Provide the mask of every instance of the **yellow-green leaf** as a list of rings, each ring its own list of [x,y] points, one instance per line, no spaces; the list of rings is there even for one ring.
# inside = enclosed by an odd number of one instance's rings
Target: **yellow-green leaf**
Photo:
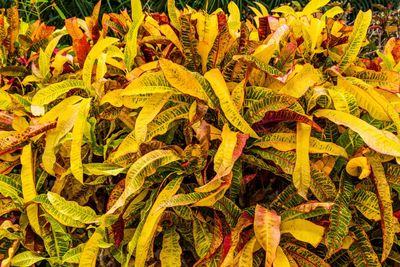
[[[263,247],[266,252],[265,259],[265,266],[267,267],[272,266],[273,261],[275,260],[277,247],[278,247],[280,240],[281,233],[280,232],[281,219],[279,215],[277,215],[275,211],[266,209],[262,206],[257,204],[255,209],[254,224],[254,229],[255,235],[259,244]]]
[[[101,229],[101,225],[100,227],[95,230],[95,231],[86,243],[80,258],[79,267],[96,267],[97,255],[99,251],[99,243],[103,240],[103,236],[102,232],[104,232],[104,229]]]
[[[57,194],[52,192],[48,192],[47,195],[48,199],[53,206],[56,207],[59,212],[63,214],[80,222],[88,224],[93,223],[98,221],[99,217],[94,210],[87,206],[83,207],[74,201],[67,201],[61,196]]]
[[[306,242],[316,247],[318,246],[322,239],[324,234],[324,227],[318,225],[311,222],[307,220],[301,219],[293,219],[295,220],[283,221],[281,225],[281,234],[289,233],[293,235],[297,239],[301,241]]]
[[[175,5],[175,0],[168,0],[167,3],[168,15],[170,19],[173,26],[179,31],[180,31],[179,15],[177,13]]]
[[[358,190],[357,192],[352,199],[352,203],[367,219],[375,221],[379,221],[381,218],[379,204],[376,194],[370,191],[362,190]]]
[[[212,87],[219,100],[220,104],[225,116],[231,124],[241,131],[250,135],[251,137],[258,138],[258,136],[250,126],[243,118],[237,110],[231,98],[228,88],[224,79],[221,73],[218,69],[212,69],[203,76],[208,80]]]
[[[214,158],[214,170],[218,176],[216,177],[221,177],[229,174],[232,170],[234,162],[233,158],[233,154],[236,144],[237,140],[237,136],[235,132],[231,131],[228,126],[225,124],[221,135],[222,139],[221,145],[219,146]]]
[[[348,44],[345,49],[345,52],[339,64],[339,70],[343,71],[356,59],[359,51],[362,45],[362,43],[365,37],[371,21],[372,17],[372,12],[373,11],[369,10],[365,12],[361,11],[360,10],[356,18],[351,36],[350,35]]]
[[[135,262],[135,266],[144,267],[147,258],[147,254],[150,247],[159,222],[163,213],[166,208],[159,208],[160,204],[164,202],[168,199],[172,197],[177,192],[180,187],[181,182],[183,181],[183,177],[180,177],[173,180],[165,186],[165,188],[161,191],[149,212],[149,214],[147,217],[143,228],[137,243]],[[180,256],[179,249],[177,255]],[[178,239],[174,242],[177,243]]]
[[[253,253],[254,247],[257,241],[256,237],[254,237],[248,241],[242,250],[240,254],[239,262],[238,266],[241,267],[245,267],[252,266],[253,262]]]
[[[25,267],[31,266],[40,261],[45,260],[45,257],[42,257],[37,254],[37,253],[30,251],[26,251],[16,255],[13,257],[11,262],[12,264],[12,266],[16,266]]]
[[[373,174],[371,177],[375,188],[379,204],[381,219],[381,225],[383,236],[383,249],[381,258],[381,262],[384,262],[389,255],[393,245],[395,236],[395,219],[393,215],[393,211],[391,194],[391,190],[386,178],[385,171],[382,165],[376,157],[372,156],[368,157],[368,161],[371,165]]]
[[[120,207],[124,205],[126,200],[133,194],[137,192],[142,186],[146,177],[150,176],[156,172],[157,168],[168,164],[175,161],[179,160],[180,158],[174,151],[170,150],[154,150],[139,158],[136,162],[132,164],[127,173],[125,185],[125,189],[120,197],[108,212],[108,213],[112,213]]]
[[[131,24],[128,32],[126,36],[125,35],[126,43],[124,53],[124,60],[126,67],[128,71],[131,71],[134,64],[134,60],[137,54],[138,49],[137,40],[137,39],[139,28],[145,16],[142,12],[142,9],[140,12],[142,13],[140,17],[135,17],[134,23]],[[91,51],[94,49],[93,47]]]
[[[400,141],[396,136],[389,132],[383,131],[378,129],[357,117],[351,115],[344,112],[334,110],[322,109],[313,114],[317,117],[324,117],[328,119],[337,124],[343,125],[348,127],[355,132],[359,134],[366,144],[371,148],[383,154],[391,155],[396,157],[400,157]]]
[[[163,238],[162,247],[160,255],[161,266],[164,267],[173,267],[179,265],[181,262],[181,258],[182,250],[180,246],[179,241],[180,237],[178,233],[176,232],[175,227],[169,227],[164,231],[163,236]]]

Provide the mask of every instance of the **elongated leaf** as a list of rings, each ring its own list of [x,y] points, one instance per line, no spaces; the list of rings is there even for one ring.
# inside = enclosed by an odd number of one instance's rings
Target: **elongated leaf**
[[[175,0],[168,0],[167,3],[168,11],[168,15],[171,20],[172,25],[179,31],[181,30],[180,27],[179,19],[179,15],[177,14],[175,4]]]
[[[22,195],[22,188],[20,184],[19,184],[13,179],[9,177],[2,174],[0,174],[0,194],[4,196],[5,197],[10,197],[18,206],[22,208],[23,206],[23,200],[20,196]]]
[[[110,46],[118,41],[118,39],[116,38],[107,37],[107,38],[98,41],[92,48],[88,54],[85,61],[82,71],[82,77],[85,88],[89,91],[92,91],[92,70],[96,60],[100,56],[102,52]],[[136,45],[135,48],[136,50]]]
[[[207,224],[203,222],[196,218],[195,218],[193,222],[193,237],[194,245],[197,255],[201,258],[205,257],[207,254],[212,244],[213,233],[208,229]]]
[[[145,16],[142,11],[139,11],[140,17],[135,17],[135,19],[132,24],[131,24],[128,32],[125,38],[126,38],[126,44],[124,52],[124,61],[128,71],[131,71],[134,64],[134,60],[137,54],[138,48],[137,43],[137,39],[139,28]],[[88,58],[90,54],[91,53],[89,53]],[[104,50],[105,48],[101,49]],[[94,49],[93,47],[92,50]]]
[[[324,227],[315,224],[309,221],[302,219],[293,219],[295,220],[283,221],[280,228],[281,234],[289,233],[293,235],[297,239],[301,241],[306,242],[316,247],[322,240],[324,233]]]
[[[85,85],[83,81],[79,80],[67,79],[68,80],[60,81],[62,82],[52,84],[44,88],[39,90],[34,96],[32,100],[32,105],[37,106],[42,106],[47,104],[57,99],[57,98],[73,89],[77,88],[78,89],[84,89]]]
[[[254,247],[257,241],[256,237],[254,237],[248,241],[242,250],[240,254],[239,264],[238,265],[239,267],[243,267],[252,266],[253,262],[253,253]]]
[[[379,206],[379,202],[377,197],[376,194],[370,191],[360,190],[358,190],[355,194],[353,200],[352,198],[352,203],[364,216],[370,220],[377,221],[381,219]]]
[[[368,236],[362,228],[358,225],[354,225],[351,230],[355,238],[353,242],[348,251],[350,257],[351,257],[352,261],[356,267],[367,266],[381,266],[378,257],[375,252],[369,239]]]
[[[175,227],[167,228],[163,235],[163,240],[162,247],[160,255],[160,258],[162,267],[171,267],[175,266],[181,262],[181,258],[182,250],[180,246],[179,241],[180,237],[178,233],[176,232]]]
[[[381,153],[398,157],[400,156],[400,141],[391,133],[382,131],[378,129],[364,121],[356,117],[346,113],[340,111],[321,109],[314,113],[315,116],[320,117],[324,117],[328,119],[337,124],[343,125],[348,127],[359,134],[366,144],[373,149]]]
[[[159,205],[174,195],[178,190],[183,179],[183,177],[180,177],[173,180],[165,186],[165,188],[161,191],[149,212],[149,214],[146,220],[137,243],[135,262],[135,266],[145,266],[148,251],[152,243],[157,227],[165,208],[159,209]],[[178,241],[176,239],[175,243]]]
[[[25,251],[14,256],[12,260],[12,266],[18,266],[25,267],[32,266],[32,265],[45,259],[46,258],[42,257],[35,253],[30,251]]]
[[[253,144],[262,148],[272,147],[281,151],[287,151],[296,149],[296,134],[292,133],[272,133],[261,136],[263,137]],[[309,153],[325,153],[331,155],[337,156],[341,156],[347,158],[348,156],[346,150],[340,146],[330,142],[321,141],[314,137],[310,137]]]
[[[62,259],[63,263],[70,263],[79,264],[80,258],[84,248],[85,244],[81,244],[77,246],[68,250],[63,256]]]
[[[56,123],[54,122],[50,122],[52,123],[47,123],[34,125],[27,128],[23,132],[17,133],[12,133],[8,135],[5,137],[0,138],[0,155],[11,151],[18,147],[21,144],[33,137],[39,135],[56,127]]]
[[[117,165],[104,163],[89,163],[83,165],[83,169],[85,174],[92,175],[110,175],[115,176],[119,174],[125,170],[126,169]]]
[[[280,246],[277,247],[276,257],[273,263],[273,266],[276,267],[289,267],[291,266],[289,261],[287,257],[284,252]]]
[[[147,125],[153,120],[163,107],[170,97],[172,95],[169,93],[165,93],[163,94],[155,94],[150,97],[146,102],[144,106],[140,112],[136,120],[135,127],[135,137],[138,142],[141,143],[146,140],[147,130]]]
[[[293,184],[297,189],[299,194],[307,200],[307,193],[309,188],[311,184],[310,165],[309,158],[309,142],[311,130],[311,127],[308,125],[300,123],[297,123],[296,148],[296,163],[294,168],[293,177]]]
[[[174,106],[159,113],[153,120],[153,121],[148,124],[146,140],[151,140],[156,136],[161,135],[167,132],[173,122],[177,120],[184,119],[189,119],[189,105],[184,103],[180,104]]]
[[[374,184],[379,205],[381,218],[381,225],[383,236],[383,250],[381,258],[381,262],[384,262],[388,256],[392,248],[394,240],[395,234],[395,229],[393,212],[391,196],[391,191],[388,183],[386,178],[384,169],[382,165],[377,158],[373,157],[368,157],[368,161],[371,165],[373,173],[371,177]]]
[[[362,43],[365,37],[370,23],[372,18],[372,14],[371,10],[365,11],[367,12],[360,11],[357,16],[354,25],[353,31],[349,39],[348,45],[345,49],[345,53],[342,58],[339,64],[339,70],[343,71],[355,60],[362,45]]]
[[[295,259],[298,265],[298,266],[317,267],[327,267],[331,266],[327,263],[321,258],[309,250],[301,246],[291,243],[287,242],[283,247],[286,255],[289,255]]]
[[[266,262],[265,266],[271,266],[276,256],[276,251],[280,241],[280,229],[281,221],[280,216],[277,215],[275,211],[271,211],[259,205],[256,205],[254,221],[254,230],[257,240],[266,252],[265,261]]]
[[[180,24],[181,35],[180,35],[184,53],[185,59],[185,67],[192,71],[198,71],[201,63],[201,59],[198,53],[198,41],[196,37],[196,30],[194,26],[191,22],[191,14],[185,14],[179,17],[179,23],[174,24],[175,28],[179,29]],[[169,0],[169,4],[175,1]]]
[[[174,151],[168,150],[154,150],[139,158],[129,169],[126,178],[126,183],[124,191],[120,197],[113,206],[107,213],[113,213],[117,209],[125,204],[126,199],[139,190],[142,186],[144,182],[145,178],[155,173],[158,167],[163,166],[180,159]]]
[[[94,210],[93,210],[89,207],[84,207],[80,206],[77,202],[73,201],[68,201],[66,200],[62,197],[55,193],[49,192],[48,191],[47,196],[51,204],[58,209],[59,212],[74,219],[83,223],[92,223],[97,221],[98,220],[98,216]]]
[[[248,134],[252,137],[257,138],[258,136],[246,121],[241,116],[237,110],[232,100],[227,86],[222,75],[218,69],[214,69],[207,72],[204,76],[210,83],[212,87],[220,102],[220,104],[225,116],[231,124],[244,133]]]
[[[91,99],[83,99],[80,105],[79,111],[76,119],[72,133],[72,137],[73,137],[71,145],[70,159],[71,163],[71,171],[74,176],[79,182],[83,183],[83,172],[82,159],[81,150],[83,138],[84,129],[86,125],[90,107]]]
[[[56,208],[54,207],[48,199],[46,195],[42,194],[44,195],[39,195],[33,199],[33,201],[40,204],[41,206],[46,212],[60,223],[66,226],[81,228],[85,227],[85,224],[76,220],[72,217],[66,215],[62,213]]]
[[[99,251],[99,244],[102,239],[103,239],[104,231],[105,230],[100,227],[95,230],[95,231],[86,243],[82,252],[79,263],[79,267],[96,267],[97,255]]]
[[[142,16],[143,16],[143,12],[142,5],[140,0],[131,0],[131,8],[132,12],[131,13],[133,26],[134,25],[140,24]]]
[[[23,148],[21,159],[22,168],[21,171],[21,177],[22,191],[25,203],[28,203],[34,199],[37,195],[35,181],[35,173],[33,167],[33,163],[34,157],[33,159],[31,143]],[[39,221],[39,211],[37,203],[31,203],[26,207],[26,211],[29,222],[32,228],[37,234],[41,234],[41,229]]]
[[[377,71],[369,70],[365,70],[361,72],[354,75],[355,77],[360,79],[371,85],[390,91],[394,93],[398,93],[399,92],[400,76],[398,73],[391,71],[386,71],[382,70],[378,72]]]
[[[207,103],[211,103],[207,95],[202,86],[192,73],[190,72],[182,66],[174,63],[168,60],[160,60],[160,66],[168,82],[179,91],[184,94],[188,94],[204,101]]]

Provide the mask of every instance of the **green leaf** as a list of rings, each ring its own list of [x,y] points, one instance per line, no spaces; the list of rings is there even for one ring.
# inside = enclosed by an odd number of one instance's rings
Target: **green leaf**
[[[197,255],[201,258],[202,258],[207,255],[212,243],[213,233],[208,229],[207,224],[203,222],[196,218],[193,221],[193,231],[194,245]]]
[[[355,225],[350,229],[355,238],[352,244],[348,250],[348,253],[355,267],[374,266],[381,266],[378,257],[375,252],[369,239],[367,234],[359,225]]]
[[[22,208],[24,204],[24,202],[22,198],[21,197],[22,193],[22,189],[21,184],[17,183],[17,181],[16,180],[2,174],[0,174],[0,194],[4,196],[5,197],[10,197],[18,206]]]
[[[391,133],[384,131],[378,129],[364,121],[356,117],[346,113],[340,111],[324,109],[320,109],[313,114],[317,117],[324,117],[328,119],[337,124],[347,126],[352,130],[359,134],[366,144],[373,149],[381,153],[398,157],[400,156],[400,142],[396,136]]]
[[[379,202],[377,197],[376,194],[370,191],[362,190],[358,190],[352,199],[352,203],[367,219],[375,221],[379,221],[381,219],[379,206]]]
[[[359,51],[362,45],[363,40],[364,40],[372,18],[372,10],[365,11],[367,12],[359,11],[359,12],[354,23],[354,27],[352,33],[349,38],[348,44],[345,49],[345,52],[339,64],[339,70],[343,71],[356,59]]]
[[[144,15],[142,10],[140,10],[141,16],[139,17],[135,17],[132,24],[130,25],[129,30],[125,38],[126,41],[124,53],[124,61],[128,71],[131,71],[134,64],[134,61],[137,54],[138,48],[137,42],[138,32],[143,20],[144,20],[145,15]],[[100,51],[102,51],[106,48],[104,48]],[[88,57],[91,54],[89,53]],[[94,49],[93,47],[91,51]]]
[[[170,150],[154,150],[139,158],[136,162],[132,164],[127,173],[125,185],[125,189],[120,197],[107,213],[112,213],[120,207],[124,205],[126,200],[132,195],[142,188],[145,178],[155,173],[157,168],[168,164],[172,162],[180,160],[179,156],[174,152]]]
[[[79,264],[79,263],[85,244],[81,244],[77,246],[68,250],[63,256],[62,259],[63,263],[68,263]]]
[[[381,258],[381,262],[384,262],[388,256],[392,248],[394,242],[395,234],[395,223],[393,213],[392,201],[391,196],[391,191],[385,175],[385,171],[382,165],[376,157],[370,156],[372,157],[368,157],[368,161],[371,165],[373,175],[371,175],[371,179],[373,182],[378,200],[380,210],[381,220],[381,225],[383,236],[383,250]]]
[[[60,223],[66,226],[78,228],[81,228],[86,227],[84,226],[86,225],[79,221],[74,219],[74,217],[71,217],[62,213],[57,209],[59,208],[54,207],[48,199],[46,195],[42,194],[37,196],[32,200],[35,202],[40,204],[41,206],[46,212]]]
[[[165,188],[161,191],[149,212],[139,238],[137,242],[135,262],[135,266],[145,266],[148,251],[152,243],[157,227],[165,208],[159,208],[159,205],[165,201],[173,196],[178,190],[182,181],[183,181],[183,177],[180,177],[173,180],[165,186]]]
[[[298,266],[317,267],[327,267],[331,266],[327,263],[321,258],[306,248],[303,247],[295,244],[287,242],[283,247],[284,250],[286,255],[289,255],[295,259],[298,265]]]
[[[166,231],[163,234],[163,238],[162,247],[161,251],[160,256],[161,265],[167,267],[173,267],[180,263],[181,262],[181,258],[182,250],[180,245],[179,242],[180,237],[178,233],[176,232],[175,227],[170,227],[164,230]]]
[[[85,85],[83,81],[81,80],[68,79],[57,83],[51,84],[48,86],[39,90],[34,96],[32,99],[32,105],[35,106],[42,106],[47,104],[57,99],[57,98],[73,89],[85,89]]]
[[[80,206],[77,202],[73,201],[68,201],[64,199],[64,198],[57,194],[52,192],[47,192],[47,196],[51,204],[61,213],[80,222],[88,224],[98,221],[99,217],[94,210],[89,207]]]
[[[16,255],[13,257],[11,262],[12,264],[12,266],[20,266],[22,267],[27,266],[25,267],[31,266],[36,263],[46,259],[46,258],[40,256],[33,252],[29,251],[25,251]]]

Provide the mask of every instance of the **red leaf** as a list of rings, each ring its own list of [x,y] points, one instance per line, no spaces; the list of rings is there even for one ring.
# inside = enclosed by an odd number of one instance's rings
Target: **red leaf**
[[[270,28],[268,16],[264,17],[260,17],[259,20],[259,29],[258,27],[259,40],[262,41],[270,34],[271,34],[271,28]]]
[[[285,110],[275,111],[271,111],[267,112],[262,120],[258,122],[253,125],[255,130],[258,131],[262,131],[266,128],[265,126],[269,123],[273,122],[292,121],[301,122],[309,125],[319,132],[322,132],[323,129],[316,123],[305,115],[303,115],[287,109],[283,109]]]
[[[233,154],[233,162],[234,162],[241,156],[243,152],[243,148],[245,147],[247,139],[249,138],[249,136],[248,134],[238,133],[237,136],[237,142],[234,149]]]
[[[125,225],[122,216],[120,216],[117,221],[112,226],[112,233],[114,237],[114,240],[116,248],[118,249],[120,245],[123,240],[124,236],[124,229]]]
[[[76,56],[80,65],[80,67],[83,67],[86,57],[89,52],[91,47],[90,46],[86,38],[86,37],[82,31],[79,27],[78,22],[76,17],[74,17],[65,20],[65,25],[69,35],[72,37],[73,44],[73,48],[76,54]]]

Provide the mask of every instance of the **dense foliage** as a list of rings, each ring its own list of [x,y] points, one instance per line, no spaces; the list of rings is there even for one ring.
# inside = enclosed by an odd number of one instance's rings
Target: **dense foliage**
[[[174,0],[168,0],[168,15],[143,13],[140,1],[131,0],[133,14],[127,12],[104,14],[98,24],[101,2],[96,5],[90,17],[65,19],[65,28],[59,29],[37,22],[31,24],[21,23],[16,7],[0,14],[0,128],[0,252],[1,266],[30,266],[34,264],[57,266],[105,266],[111,263],[124,266],[185,266],[391,266],[400,260],[398,234],[400,179],[400,141],[398,136],[400,125],[400,40],[391,37],[374,59],[357,56],[368,43],[365,37],[372,18],[371,11],[359,12],[352,27],[334,18],[344,11],[338,6],[319,12],[330,0],[313,0],[300,12],[285,5],[269,12],[261,3],[256,9],[254,21],[242,21],[238,7],[233,2],[228,5],[229,15],[220,10],[210,14],[189,8],[177,10]],[[57,46],[65,38],[70,38],[72,46]]]

